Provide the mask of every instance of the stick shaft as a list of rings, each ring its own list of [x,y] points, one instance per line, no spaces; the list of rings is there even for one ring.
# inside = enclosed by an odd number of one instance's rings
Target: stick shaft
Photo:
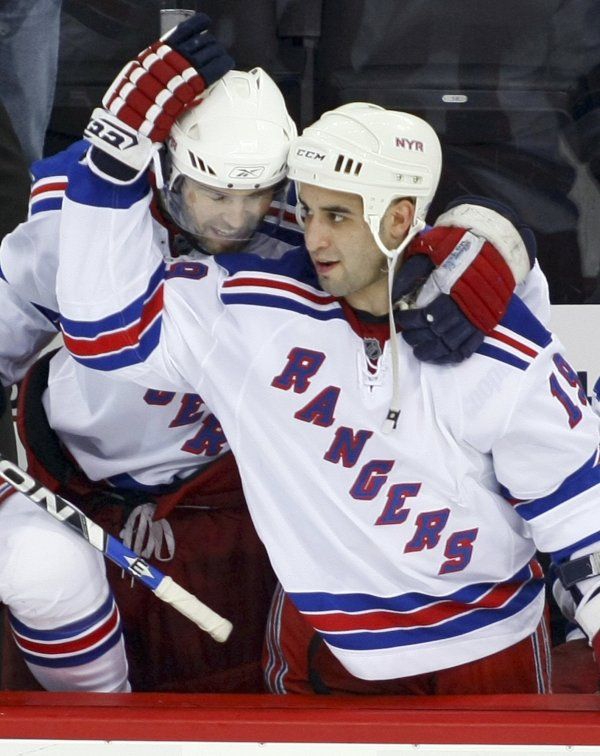
[[[154,592],[157,596],[171,605],[220,642],[224,642],[231,631],[232,625],[140,556],[85,515],[81,510],[58,494],[52,492],[11,461],[0,454],[0,477],[57,520],[68,526],[112,561]]]

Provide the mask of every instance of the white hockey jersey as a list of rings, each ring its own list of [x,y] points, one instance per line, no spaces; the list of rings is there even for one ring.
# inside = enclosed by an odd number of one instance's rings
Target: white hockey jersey
[[[453,666],[491,654],[526,638],[538,625],[544,602],[544,581],[533,555],[537,548],[563,560],[583,544],[591,548],[600,538],[598,423],[558,342],[515,296],[503,321],[472,358],[454,368],[418,363],[403,340],[398,337],[402,409],[397,429],[388,436],[381,431],[392,393],[389,341],[374,373],[368,369],[362,335],[337,299],[319,290],[308,256],[296,251],[275,262],[242,255],[182,263],[165,264],[160,252],[160,238],[148,212],[149,191],[143,180],[129,187],[108,186],[82,165],[74,167],[63,209],[58,291],[65,342],[81,364],[169,390],[196,391],[218,416],[238,462],[250,511],[283,587],[350,672],[365,679],[395,678]]]
[[[160,487],[187,476],[228,451],[229,447],[218,421],[199,396],[193,393],[162,392],[143,388],[83,369],[63,347],[51,360],[48,385],[42,401],[50,424],[91,481],[106,479],[115,486],[160,491]],[[58,260],[60,213],[70,166],[81,158],[88,146],[86,142],[78,142],[62,153],[34,164],[29,219],[4,239],[0,252],[0,289],[3,305],[0,315],[0,379],[5,386],[20,380],[42,347],[46,346],[57,333],[59,317],[55,291]],[[300,240],[300,232],[289,227],[278,231],[281,239],[260,234],[255,245],[267,256],[278,257]],[[168,234],[160,224],[156,223],[163,250],[168,249]]]

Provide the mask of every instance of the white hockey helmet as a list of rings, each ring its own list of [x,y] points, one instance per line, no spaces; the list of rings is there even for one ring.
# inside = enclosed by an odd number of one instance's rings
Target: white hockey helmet
[[[292,142],[288,159],[288,176],[295,181],[358,195],[362,198],[364,217],[381,251],[389,257],[396,253],[383,247],[379,236],[382,217],[392,201],[404,197],[412,198],[416,204],[411,236],[423,227],[426,214],[438,186],[442,163],[442,154],[439,140],[433,128],[423,120],[411,114],[389,110],[367,103],[351,103],[325,113]]]
[[[232,70],[212,86],[199,104],[182,115],[173,125],[167,144],[171,165],[166,187],[172,189],[180,174],[209,186],[222,189],[244,190],[266,188],[280,183],[286,177],[289,143],[297,134],[296,126],[288,114],[283,96],[274,81],[259,67],[247,72]]]

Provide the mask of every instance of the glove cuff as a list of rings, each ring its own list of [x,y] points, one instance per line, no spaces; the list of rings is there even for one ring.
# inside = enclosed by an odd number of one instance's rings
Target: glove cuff
[[[435,222],[435,227],[442,226],[457,227],[470,230],[475,234],[482,237],[493,245],[499,252],[508,266],[517,284],[525,280],[530,270],[531,265],[529,255],[523,240],[519,233],[509,220],[499,213],[489,208],[478,205],[463,204],[457,206],[442,214]]]
[[[147,137],[127,125],[117,117],[101,108],[96,108],[84,132],[84,137],[91,143],[92,147],[88,154],[88,162],[92,171],[102,178],[116,184],[125,185],[133,183],[146,170],[160,146],[154,143]]]
[[[462,233],[461,240],[453,250],[433,272],[422,288],[417,301],[417,306],[423,306],[432,301],[438,293],[450,294],[456,284],[475,261],[485,243],[485,239],[476,236],[468,231]]]

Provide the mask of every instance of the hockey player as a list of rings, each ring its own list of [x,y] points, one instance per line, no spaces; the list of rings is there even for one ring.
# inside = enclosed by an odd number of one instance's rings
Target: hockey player
[[[0,601],[8,610],[14,639],[21,649],[22,658],[40,687],[52,691],[76,690],[102,692],[125,692],[130,690],[127,661],[119,612],[106,578],[104,560],[100,553],[66,526],[59,523],[8,484],[3,483],[0,488]],[[56,330],[38,308],[21,298],[4,278],[0,278],[0,342],[2,346],[0,360],[0,376],[3,384],[8,386],[22,377],[31,358],[56,334]],[[2,664],[2,688],[11,687],[6,668],[14,668],[13,648],[3,643]],[[3,238],[7,249],[21,232],[16,231]]]
[[[260,655],[266,615],[274,584],[273,573],[246,511],[237,472],[219,423],[198,396],[141,389],[83,369],[63,350],[36,363],[26,376],[20,392],[19,431],[26,448],[30,471],[47,485],[82,504],[88,514],[150,559],[168,562],[166,570],[235,623],[231,640],[222,647],[197,630],[189,621],[108,565],[110,579],[123,615],[133,687],[138,690],[257,690],[261,688]],[[285,177],[287,147],[295,131],[279,90],[263,71],[231,72],[211,90],[210,97],[178,119],[165,166],[168,208],[157,195],[155,211],[163,229],[165,254],[181,254],[179,265],[191,257],[205,257],[200,249],[212,252],[259,245],[264,255],[277,256],[301,236],[283,220],[260,225]],[[3,307],[0,317],[0,336],[3,345],[0,369],[5,386],[20,380],[33,356],[55,335],[59,317],[55,291],[60,211],[69,167],[80,159],[89,145],[82,141],[61,154],[35,164],[29,221],[5,239],[1,252]],[[25,503],[17,522],[8,503],[0,509],[0,520],[6,519],[5,574],[10,592],[0,594],[9,606],[15,639],[29,662],[35,645],[40,659],[47,652],[39,637],[39,629],[60,618],[57,608],[68,603],[64,595],[76,594],[65,620],[82,618],[81,606],[107,609],[106,626],[115,606],[107,604],[108,587],[91,579],[93,565],[103,579],[95,554],[90,567],[78,554],[88,547],[81,541],[66,557],[60,552],[75,537],[37,509],[28,520],[33,505]],[[38,522],[49,532],[46,553],[48,580],[42,584],[46,603],[40,605],[36,581],[26,590],[31,570],[17,583],[12,575],[19,555],[32,557],[23,547],[30,521],[34,532]],[[86,649],[83,622],[76,629],[81,637],[75,661],[62,654],[51,657],[57,687],[85,689],[81,668],[73,667]],[[232,179],[222,157],[226,150],[241,174],[248,163],[264,165],[259,188],[242,175]],[[19,687],[18,670],[3,665],[3,686]],[[187,193],[194,213],[179,212],[180,197]],[[25,529],[19,540],[12,521]],[[90,581],[86,592],[79,587],[86,575]],[[193,25],[191,38],[202,33]],[[46,646],[56,637],[47,632]]]
[[[130,185],[114,185],[115,166],[124,158],[97,139],[85,163],[73,167],[63,208],[58,292],[66,344],[82,364],[172,391],[186,389],[199,392],[218,416],[238,462],[252,516],[285,592],[278,633],[269,635],[271,690],[305,692],[317,675],[323,689],[341,692],[491,693],[548,691],[548,649],[543,621],[544,583],[535,548],[551,553],[577,604],[576,619],[593,642],[600,627],[596,578],[587,555],[599,547],[600,519],[596,512],[598,424],[557,341],[516,297],[511,299],[499,326],[492,328],[472,358],[453,368],[420,363],[390,325],[393,273],[404,248],[421,227],[439,177],[441,154],[436,135],[420,118],[353,103],[325,115],[292,145],[290,163],[306,223],[306,252],[296,251],[277,261],[225,255],[181,267],[163,262],[159,234],[150,214],[146,156],[129,161]],[[459,298],[451,271],[454,263],[461,282],[472,282],[473,258],[504,273],[499,254],[470,232],[462,233],[435,276],[442,289]],[[497,217],[496,237],[520,247],[519,236]],[[444,331],[444,323],[424,308],[424,329]],[[481,211],[464,206],[454,214],[466,218]]]
[[[26,379],[21,395],[19,424],[32,471],[48,485],[82,501],[88,513],[150,558],[170,559],[169,572],[233,620],[237,630],[225,650],[198,634],[185,620],[140,588],[130,588],[109,564],[111,580],[124,613],[134,689],[255,690],[260,634],[272,581],[263,550],[254,537],[242,503],[235,469],[219,424],[198,396],[139,389],[83,369],[63,351],[38,363]],[[242,246],[268,257],[278,257],[295,234],[280,219],[276,238],[264,236],[271,223],[254,230],[285,170],[286,143],[293,130],[279,94],[263,71],[227,74],[198,108],[193,108],[174,125],[164,166],[164,186],[152,208],[161,228],[162,253],[190,252],[190,246],[214,253]],[[82,157],[88,145],[80,142],[65,153],[35,165],[30,221],[5,243],[1,257],[9,297],[17,300],[19,343],[8,337],[16,322],[5,312],[7,354],[2,366],[5,383],[20,379],[24,360],[53,335],[58,316],[54,290],[58,227],[67,173]],[[188,257],[179,257],[176,264],[183,270]],[[168,216],[165,232],[161,208]],[[398,286],[413,287],[405,278]],[[447,348],[441,337],[435,347]],[[205,546],[194,553],[196,541]]]

